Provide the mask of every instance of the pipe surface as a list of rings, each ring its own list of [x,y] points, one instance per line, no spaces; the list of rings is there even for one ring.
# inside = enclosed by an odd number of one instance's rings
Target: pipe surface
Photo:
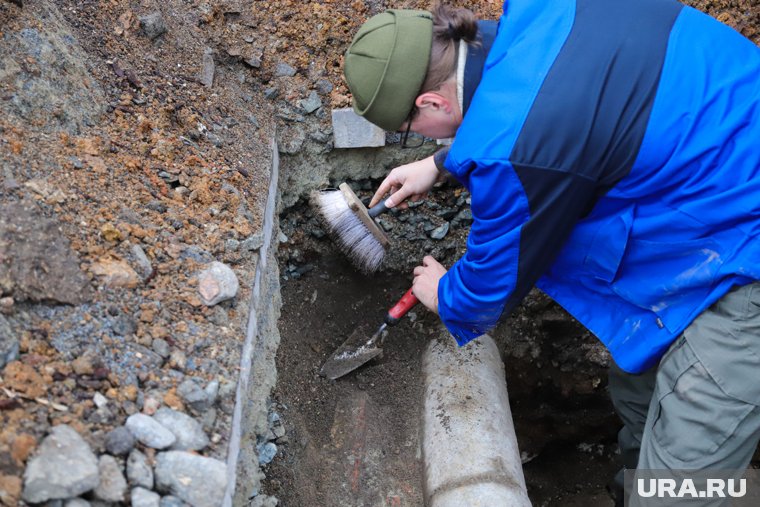
[[[432,341],[423,355],[423,371],[425,379],[423,451],[425,464],[425,497],[427,507],[530,507],[508,398],[504,366],[495,343],[490,336],[485,335],[463,347],[458,347],[451,336],[446,333],[441,339]]]

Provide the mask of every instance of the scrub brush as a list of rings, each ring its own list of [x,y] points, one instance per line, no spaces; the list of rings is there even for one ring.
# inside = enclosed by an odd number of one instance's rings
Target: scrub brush
[[[380,214],[388,210],[383,201],[368,210],[346,183],[342,183],[337,190],[326,190],[315,192],[312,197],[312,201],[324,220],[331,234],[352,263],[362,271],[369,274],[375,272],[381,264],[385,254],[385,250],[389,245],[389,240],[383,231],[373,219]]]

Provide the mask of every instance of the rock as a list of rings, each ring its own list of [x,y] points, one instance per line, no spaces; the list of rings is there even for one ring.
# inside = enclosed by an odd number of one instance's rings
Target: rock
[[[355,113],[352,108],[344,108],[332,110],[332,119],[335,148],[350,148],[373,147],[380,147],[385,145],[385,131]]]
[[[0,264],[0,294],[13,297],[17,303],[27,300],[36,301],[52,301],[66,304],[77,305],[85,302],[91,298],[90,282],[80,268],[80,260],[67,239],[59,230],[59,223],[46,217],[35,203],[25,201],[0,204],[0,250],[4,259]]]
[[[91,503],[88,501],[82,498],[74,498],[68,500],[64,503],[64,507],[90,507]]]
[[[205,392],[193,379],[187,379],[178,386],[177,391],[180,396],[187,405],[197,412],[202,413],[212,407],[215,399],[209,399],[209,393]]]
[[[215,71],[215,67],[213,53],[213,49],[206,47],[202,59],[202,65],[201,74],[199,78],[199,82],[208,88],[212,88]]]
[[[260,464],[268,464],[273,460],[276,455],[277,451],[277,447],[274,443],[270,442],[265,442],[257,445],[257,451]]]
[[[89,269],[93,274],[102,278],[102,283],[107,287],[113,287],[134,288],[139,285],[140,279],[132,267],[125,261],[108,257],[104,257],[95,262]]]
[[[331,93],[334,87],[331,82],[325,79],[319,79],[315,84],[316,89],[319,94],[323,95],[327,95]]]
[[[87,492],[97,487],[99,483],[98,461],[89,446],[77,432],[67,425],[59,425],[52,428],[51,432],[42,442],[37,453],[29,462],[24,474],[24,486],[22,497],[28,503],[39,503],[49,500],[73,498]]]
[[[171,352],[170,346],[164,339],[157,338],[152,341],[151,347],[153,351],[163,358],[166,358],[170,356]]]
[[[274,75],[275,73],[275,77],[293,77],[296,73],[296,69],[284,62],[281,62],[276,65]]]
[[[182,350],[176,349],[170,353],[169,362],[170,366],[178,370],[182,371],[186,368],[187,364],[187,356]]]
[[[133,488],[131,496],[131,501],[132,507],[159,507],[161,504],[161,496],[158,494],[144,488]]]
[[[95,368],[93,360],[92,353],[86,352],[84,355],[80,356],[73,360],[71,364],[72,368],[77,375],[93,375]]]
[[[471,210],[469,208],[459,211],[457,214],[451,221],[451,226],[454,228],[465,227],[471,225],[473,222],[473,218]]]
[[[307,98],[299,101],[299,106],[304,109],[307,114],[314,112],[322,106],[322,103],[320,98],[316,91],[312,91]]]
[[[447,222],[434,229],[430,234],[430,238],[437,240],[441,240],[445,237],[449,230],[449,223]]]
[[[137,271],[143,280],[144,282],[153,272],[153,267],[151,262],[140,245],[136,244],[132,246],[131,251],[134,261],[137,266]]]
[[[176,439],[175,443],[171,447],[172,450],[190,450],[197,451],[203,449],[209,444],[209,440],[202,428],[201,424],[193,418],[181,412],[176,411],[169,408],[160,408],[153,417],[153,418],[163,425],[175,435]]]
[[[100,481],[94,492],[95,497],[106,502],[110,502],[114,503],[123,501],[127,490],[127,483],[122,472],[121,467],[114,457],[109,455],[102,455],[99,460],[98,464]]]
[[[130,454],[127,460],[127,477],[129,482],[132,486],[136,486],[148,489],[152,489],[154,485],[154,474],[146,456],[135,448]]]
[[[196,507],[217,507],[222,504],[227,481],[227,468],[225,463],[215,459],[200,456],[183,451],[168,451],[157,455],[155,474],[157,489],[171,494]]]
[[[278,499],[276,497],[265,495],[259,495],[254,497],[249,504],[249,507],[277,507],[279,503]]]
[[[120,315],[115,317],[112,323],[111,327],[114,333],[119,336],[126,336],[124,337],[132,336],[137,330],[137,321],[128,315]]]
[[[132,507],[159,507],[161,498],[157,493],[144,488],[136,487],[131,491],[131,503]]]
[[[108,401],[105,396],[98,392],[96,392],[93,396],[93,402],[97,408],[102,408],[106,406],[108,402]]]
[[[152,40],[154,40],[168,31],[160,12],[155,12],[139,18],[141,28],[146,36]]]
[[[126,426],[138,441],[149,447],[156,449],[164,449],[172,445],[176,441],[176,437],[167,429],[151,417],[144,414],[134,414],[127,419]]]
[[[214,261],[198,276],[198,291],[201,297],[201,301],[207,306],[212,306],[236,296],[239,288],[238,280],[233,270],[228,266],[218,261]]]
[[[124,426],[120,426],[109,432],[106,436],[105,443],[106,450],[110,455],[120,456],[128,454],[134,448],[135,438],[133,434]]]
[[[264,243],[264,236],[261,232],[251,236],[243,241],[240,245],[240,249],[247,251],[252,251],[260,249]]]
[[[19,356],[19,342],[16,336],[13,332],[7,319],[0,313],[0,370],[5,367],[5,365],[16,360]]]

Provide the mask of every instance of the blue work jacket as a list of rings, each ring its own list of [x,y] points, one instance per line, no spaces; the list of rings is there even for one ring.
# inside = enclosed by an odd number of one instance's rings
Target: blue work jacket
[[[605,344],[621,369],[634,373],[648,369],[695,318],[732,287],[760,279],[760,50],[740,34],[706,15],[672,0],[508,0],[477,88],[444,165],[471,193],[473,219],[465,254],[441,280],[438,288],[440,318],[461,345],[488,331],[536,285],[578,319]]]

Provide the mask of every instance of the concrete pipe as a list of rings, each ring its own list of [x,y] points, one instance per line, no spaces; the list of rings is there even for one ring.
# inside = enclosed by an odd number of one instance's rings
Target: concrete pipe
[[[508,399],[504,367],[493,339],[488,336],[483,336],[462,348],[457,347],[452,337],[447,334],[439,340],[433,340],[424,353],[423,364],[425,381],[423,450],[425,465],[425,488],[426,506],[434,507],[523,507],[531,505],[528,497]]]

